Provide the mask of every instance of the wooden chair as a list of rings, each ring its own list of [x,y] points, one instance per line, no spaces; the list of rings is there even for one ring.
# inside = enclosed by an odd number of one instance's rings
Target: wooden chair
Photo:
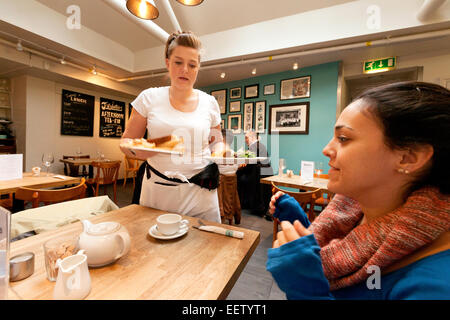
[[[39,206],[39,203],[43,202],[45,206],[46,205],[62,202],[70,200],[81,199],[85,197],[86,191],[86,182],[83,177],[80,184],[74,187],[63,189],[54,190],[42,189],[37,189],[22,187],[17,190],[15,194],[15,199],[19,200],[28,201],[32,203],[32,207],[35,208]]]
[[[322,189],[322,192],[319,198],[315,200],[315,206],[317,206],[321,207],[321,211],[322,210],[326,207],[333,197],[334,195],[335,194],[328,191]],[[329,179],[329,178],[328,174],[321,174],[317,176],[320,178]],[[325,194],[326,196],[326,197],[324,196]]]
[[[82,165],[82,172],[80,175],[79,170],[79,165],[72,164],[68,163],[64,163],[64,174],[68,176],[79,177],[84,177],[88,176],[88,172],[85,165]],[[63,154],[63,159],[69,159],[73,160],[80,159],[90,159],[90,155],[74,156],[64,156]]]
[[[13,193],[9,193],[7,196],[7,198],[0,198],[0,207],[2,207],[11,211],[13,207]]]
[[[281,189],[272,182],[272,193],[274,194],[279,191],[280,191],[291,196],[298,201],[300,205],[303,209],[307,215],[310,222],[311,222],[315,219],[314,208],[314,204],[315,200],[319,198],[323,189],[318,188],[318,189],[312,191],[300,192],[288,191],[284,189]],[[278,232],[278,226],[280,222],[277,218],[273,217],[273,241],[276,241],[276,236]],[[309,209],[308,207],[309,204]]]
[[[99,186],[103,185],[105,195],[107,190],[107,185],[113,184],[114,196],[114,202],[117,203],[117,179],[121,163],[120,159],[116,161],[96,161],[92,162],[92,166],[96,169],[95,178],[87,180],[87,184],[89,184],[94,192],[94,196],[98,196],[99,190]]]
[[[133,189],[135,186],[135,180],[137,173],[137,172],[139,169],[139,162],[137,159],[133,159],[126,156],[125,157],[125,162],[124,160],[125,166],[125,173],[123,186],[125,186],[127,181],[127,180],[129,173],[133,180]]]

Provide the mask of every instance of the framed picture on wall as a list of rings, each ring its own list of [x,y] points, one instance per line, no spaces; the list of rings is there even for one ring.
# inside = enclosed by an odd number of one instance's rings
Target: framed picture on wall
[[[287,104],[281,105],[274,105],[270,106],[269,123],[269,135],[273,131],[277,131],[281,134],[308,134],[309,126],[309,102],[300,102],[298,103]]]
[[[275,84],[264,85],[264,90],[263,94],[266,95],[271,95],[275,93]]]
[[[211,91],[210,93],[217,101],[220,109],[220,113],[223,114],[227,113],[226,112],[226,94],[227,90],[226,89],[222,89],[222,90]]]
[[[295,78],[291,79],[281,80],[280,93],[280,100],[296,99],[301,98],[310,98],[310,87],[311,79],[310,75],[305,77]]]
[[[247,132],[253,129],[253,103],[251,102],[244,104],[244,132]]]
[[[252,98],[257,98],[259,94],[259,85],[257,84],[253,85],[250,85],[245,87],[245,99]]]
[[[230,103],[229,112],[240,112],[241,110],[241,101],[239,100],[237,101],[231,101]]]
[[[236,87],[238,88],[234,88],[230,89],[230,99],[242,98],[241,97],[241,87]]]
[[[229,115],[228,118],[228,129],[231,130],[232,130],[232,132],[236,134],[241,132],[241,114],[237,114],[239,115]]]
[[[264,133],[265,131],[265,117],[266,101],[260,101],[255,103],[255,128],[256,132],[260,133]]]

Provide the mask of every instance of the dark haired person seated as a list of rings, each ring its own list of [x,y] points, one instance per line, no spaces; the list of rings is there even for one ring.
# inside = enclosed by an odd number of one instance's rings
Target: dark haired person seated
[[[334,136],[322,152],[330,159],[329,181],[328,189],[337,194],[322,213],[310,224],[306,221],[304,225],[291,216],[294,211],[300,219],[301,212],[286,194],[276,193],[270,202],[270,212],[282,219],[289,212],[291,219],[281,222],[282,231],[277,234],[277,239],[268,253],[267,267],[288,299],[450,299],[450,169],[450,91],[438,85],[420,82],[402,82],[381,86],[364,92],[343,110],[335,125]]]
[[[273,175],[273,170],[268,159],[268,161],[259,162],[256,164],[249,164],[241,166],[236,173],[238,184],[238,190],[241,207],[243,209],[249,209],[252,214],[263,216],[267,213],[270,200],[272,194],[270,186],[265,184],[261,184],[259,179]],[[266,147],[259,141],[257,133],[254,131],[248,131],[245,136],[245,141],[248,146],[248,150],[258,157],[269,157]]]

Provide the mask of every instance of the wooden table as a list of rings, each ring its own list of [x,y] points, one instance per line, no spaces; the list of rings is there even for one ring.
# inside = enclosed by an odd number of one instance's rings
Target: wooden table
[[[260,182],[266,184],[270,184],[273,182],[278,186],[282,186],[287,187],[308,190],[314,190],[318,188],[322,189],[326,192],[329,192],[327,188],[328,183],[329,179],[319,178],[314,178],[312,182],[305,182],[300,175],[293,175],[292,177],[288,177],[287,174],[283,174],[282,176],[276,175],[260,179]]]
[[[60,162],[70,164],[76,166],[89,166],[89,170],[88,175],[89,178],[93,178],[94,174],[93,168],[92,165],[93,162],[107,162],[114,161],[116,160],[103,159],[83,158],[80,158],[76,159],[61,159],[59,160]]]
[[[0,180],[0,194],[7,194],[16,192],[17,189],[21,187],[44,188],[64,186],[67,185],[80,183],[81,178],[76,177],[62,176],[66,179],[60,179],[53,177],[56,175],[52,174],[48,177],[46,173],[41,172],[39,176],[33,176],[33,172],[25,172],[22,179],[6,180]]]
[[[149,228],[156,224],[156,217],[165,212],[137,205],[132,205],[97,216],[90,219],[93,223],[108,221],[117,221],[127,228],[131,238],[131,244],[129,253],[111,265],[89,269],[93,288],[86,299],[152,299],[179,300],[204,299],[209,300],[226,298],[259,243],[260,237],[259,232],[227,225],[229,229],[243,231],[245,235],[242,240],[195,229],[191,225],[198,225],[197,218],[182,216],[190,222],[189,231],[180,238],[169,240],[158,240],[148,234]],[[33,252],[35,256],[35,273],[28,278],[17,282],[11,282],[9,297],[13,299],[52,299],[55,282],[47,281],[43,253],[43,244],[46,240],[64,235],[82,233],[81,221],[69,225],[12,243],[10,256],[26,252]],[[209,225],[221,225],[217,223],[203,222]]]

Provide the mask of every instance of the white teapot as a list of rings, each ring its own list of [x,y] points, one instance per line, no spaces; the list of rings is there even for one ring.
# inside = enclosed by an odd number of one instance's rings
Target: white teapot
[[[93,267],[99,267],[107,265],[114,262],[126,254],[127,254],[130,248],[130,237],[128,232],[124,226],[116,222],[105,222],[94,224],[87,220],[82,220],[84,229],[79,238],[79,249],[83,249],[87,257],[88,266]]]

